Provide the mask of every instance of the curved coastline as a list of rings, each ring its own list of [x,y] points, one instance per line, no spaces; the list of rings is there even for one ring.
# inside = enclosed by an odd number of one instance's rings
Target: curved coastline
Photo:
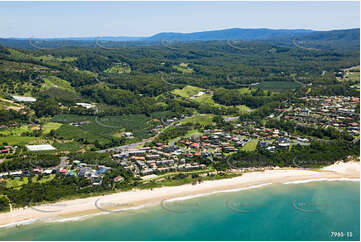
[[[311,170],[293,169],[289,168],[266,170],[263,172],[249,172],[237,177],[228,179],[205,181],[197,185],[193,185],[189,184],[178,186],[156,188],[152,190],[135,190],[94,197],[63,201],[52,204],[44,204],[35,207],[42,208],[44,212],[40,212],[30,207],[14,209],[12,212],[0,213],[0,229],[13,227],[30,224],[36,222],[61,222],[83,220],[94,216],[116,212],[138,209],[148,206],[156,205],[164,201],[170,202],[174,201],[191,199],[220,193],[231,192],[235,192],[244,190],[255,189],[273,184],[297,184],[324,181],[337,181],[360,182],[360,162],[338,162],[330,166],[317,170]],[[106,212],[101,210],[95,206],[97,199],[103,207],[110,212]],[[48,208],[57,207],[56,212],[46,213],[47,210],[52,211]]]

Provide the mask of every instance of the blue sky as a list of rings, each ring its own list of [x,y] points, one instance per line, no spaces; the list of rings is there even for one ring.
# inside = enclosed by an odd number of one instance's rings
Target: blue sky
[[[354,28],[359,28],[360,22],[360,2],[355,2],[0,2],[0,37],[75,37],[98,36],[149,36],[161,32],[192,32],[230,28],[259,28],[292,29],[301,28],[319,30]]]

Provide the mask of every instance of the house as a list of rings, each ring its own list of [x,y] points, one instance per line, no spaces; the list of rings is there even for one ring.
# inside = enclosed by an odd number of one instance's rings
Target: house
[[[305,138],[302,138],[298,137],[297,140],[301,142],[305,142],[303,143],[309,142],[309,140]]]
[[[136,165],[137,163],[138,167],[142,168],[145,167],[145,163],[139,160],[136,160]]]
[[[105,174],[108,169],[106,168],[102,168],[96,171],[96,175],[103,174]]]
[[[123,177],[119,176],[116,177],[112,180],[115,182],[121,182],[125,179]]]
[[[7,147],[7,149],[0,150],[0,153],[8,153],[10,151]]]
[[[271,152],[274,152],[276,148],[275,146],[271,146],[266,148],[265,149]]]
[[[87,167],[83,168],[81,168],[78,174],[80,177],[91,177],[94,172],[91,168]]]
[[[288,149],[290,147],[290,143],[280,143],[277,145],[281,148]]]
[[[154,173],[153,169],[143,169],[142,171],[141,169],[141,173],[140,171],[141,175],[146,176],[144,175],[149,175]]]
[[[97,175],[92,175],[90,179],[93,186],[94,185],[101,185],[102,183],[102,177],[101,177]]]
[[[34,167],[33,172],[40,173],[42,174],[43,173],[43,169],[35,168]]]
[[[132,132],[125,132],[123,133],[124,137],[129,138],[133,138],[134,136]]]
[[[64,174],[68,173],[68,170],[64,168],[62,168],[58,171],[62,174]]]
[[[95,105],[94,104],[84,103],[76,103],[76,105],[81,106],[87,109],[94,108],[95,108]]]
[[[264,141],[259,141],[258,145],[259,145],[260,148],[265,148],[270,145],[270,142]]]
[[[78,126],[90,123],[90,121],[79,121],[77,122],[71,123],[72,126],[78,127]]]
[[[49,175],[53,173],[53,170],[49,169],[48,169],[43,172],[45,175]]]

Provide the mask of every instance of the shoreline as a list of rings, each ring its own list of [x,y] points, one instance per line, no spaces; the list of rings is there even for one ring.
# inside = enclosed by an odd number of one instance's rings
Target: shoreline
[[[321,181],[360,181],[360,162],[349,161],[345,163],[341,162],[316,170],[307,170],[287,168],[267,170],[260,172],[252,172],[244,173],[242,176],[226,179],[206,181],[196,185],[189,184],[178,186],[174,186],[155,188],[152,190],[134,190],[110,194],[101,196],[97,196],[72,200],[65,200],[50,204],[44,204],[31,207],[13,209],[11,212],[0,213],[0,229],[33,223],[38,221],[43,222],[57,222],[72,221],[90,217],[102,214],[117,213],[122,211],[138,209],[148,206],[158,205],[165,201],[172,201],[183,200],[206,196],[219,193],[232,192],[258,188],[273,184],[281,184],[288,185]]]

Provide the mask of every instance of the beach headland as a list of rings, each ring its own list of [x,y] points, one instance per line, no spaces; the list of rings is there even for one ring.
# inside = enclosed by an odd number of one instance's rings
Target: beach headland
[[[74,220],[99,214],[120,212],[125,210],[141,208],[145,206],[156,205],[165,200],[189,199],[190,198],[204,196],[216,193],[229,192],[255,188],[273,184],[283,184],[302,183],[320,181],[343,181],[359,181],[360,177],[360,162],[349,161],[351,162],[338,162],[330,166],[319,169],[283,168],[268,169],[264,171],[249,172],[237,177],[228,179],[205,181],[196,185],[188,184],[186,185],[155,188],[151,190],[136,190],[86,198],[62,201],[56,203],[39,205],[30,205],[24,208],[18,208],[14,209],[10,212],[0,213],[0,228],[10,227],[22,224],[31,223],[37,221],[63,221]]]

